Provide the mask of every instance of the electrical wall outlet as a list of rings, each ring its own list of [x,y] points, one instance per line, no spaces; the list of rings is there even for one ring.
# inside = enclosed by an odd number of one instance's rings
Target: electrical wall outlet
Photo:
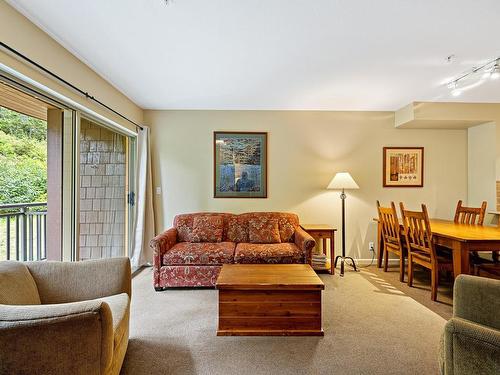
[[[369,242],[369,251],[373,252],[375,251],[374,248],[374,242]]]

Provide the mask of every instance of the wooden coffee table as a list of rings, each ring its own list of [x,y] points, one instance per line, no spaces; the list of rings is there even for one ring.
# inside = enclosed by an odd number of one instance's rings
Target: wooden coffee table
[[[232,335],[245,336],[290,336],[294,335],[301,336],[312,335],[321,337],[324,333],[322,327],[322,291],[325,286],[309,264],[260,264],[256,265],[236,264],[224,264],[216,283],[216,287],[219,291],[219,317],[217,335],[222,336]]]

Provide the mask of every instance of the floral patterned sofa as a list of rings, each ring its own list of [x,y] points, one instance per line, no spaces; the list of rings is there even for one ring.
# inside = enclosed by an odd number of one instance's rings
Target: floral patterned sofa
[[[214,286],[222,265],[228,263],[310,263],[311,251],[315,244],[315,240],[300,227],[297,215],[290,213],[266,212],[256,212],[237,215],[228,213],[197,213],[177,215],[174,220],[174,226],[151,240],[150,245],[154,252],[154,286],[156,290],[171,287],[209,287]]]

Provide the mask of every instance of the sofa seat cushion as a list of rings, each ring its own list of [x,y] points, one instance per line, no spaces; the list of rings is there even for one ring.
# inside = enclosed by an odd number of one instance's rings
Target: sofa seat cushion
[[[96,299],[105,302],[109,305],[111,311],[113,322],[113,337],[114,347],[116,347],[121,341],[125,333],[127,332],[129,324],[129,310],[130,300],[128,294],[124,293],[115,295]]]
[[[218,265],[226,263],[233,263],[234,258],[235,242],[204,243],[180,242],[175,245],[163,255],[163,265],[181,265],[185,264],[208,265]]]
[[[13,305],[28,305],[41,304],[37,286],[31,274],[28,269],[23,263],[15,261],[2,261],[0,264],[0,304]]]
[[[235,263],[303,263],[304,259],[304,255],[300,249],[293,243],[262,244],[246,243],[239,243],[236,247],[234,259]]]

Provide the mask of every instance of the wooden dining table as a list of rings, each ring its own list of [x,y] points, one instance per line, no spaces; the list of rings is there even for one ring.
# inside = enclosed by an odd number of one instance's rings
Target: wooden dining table
[[[473,251],[491,251],[500,250],[500,229],[496,227],[465,224],[456,223],[450,220],[432,219],[430,221],[433,238],[434,243],[451,249],[453,258],[453,270],[455,279],[460,274],[470,274],[469,253]],[[378,249],[377,267],[382,268],[383,246],[383,237],[381,234],[381,227],[379,222],[377,231]],[[401,229],[404,236],[403,226],[401,223]]]

